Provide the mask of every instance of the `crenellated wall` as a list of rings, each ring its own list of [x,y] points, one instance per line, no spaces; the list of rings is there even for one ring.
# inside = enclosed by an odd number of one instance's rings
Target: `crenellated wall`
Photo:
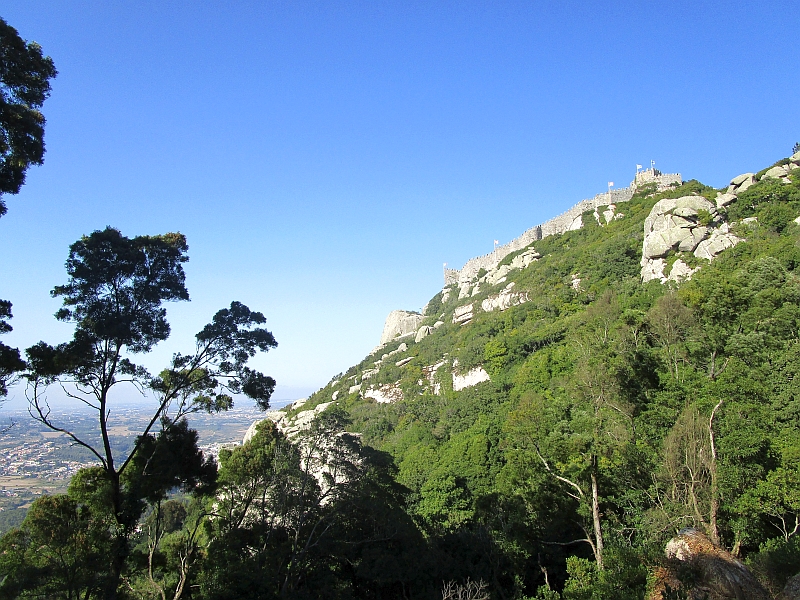
[[[683,182],[680,174],[664,174],[653,168],[638,172],[629,187],[612,190],[581,201],[563,213],[541,224],[531,228],[510,242],[496,248],[493,252],[468,260],[460,270],[452,269],[444,269],[444,286],[471,281],[482,268],[488,271],[493,269],[508,255],[524,248],[534,242],[550,236],[581,228],[583,212],[605,206],[629,201],[639,186],[655,182],[659,191],[675,184],[679,185]]]

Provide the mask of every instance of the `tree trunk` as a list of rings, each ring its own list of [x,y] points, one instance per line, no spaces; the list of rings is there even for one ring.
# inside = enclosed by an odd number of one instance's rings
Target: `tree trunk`
[[[591,475],[592,493],[592,513],[595,543],[594,549],[595,553],[596,563],[599,570],[604,570],[603,558],[604,544],[601,526],[597,477],[594,468],[597,461],[596,457],[593,457],[593,470]]]
[[[717,519],[719,507],[719,497],[717,468],[718,460],[713,427],[713,424],[716,413],[723,403],[721,399],[712,411],[709,421],[709,436],[711,451],[710,473],[711,477],[711,494],[709,516],[709,536],[711,540],[715,545],[719,546],[720,542]]]

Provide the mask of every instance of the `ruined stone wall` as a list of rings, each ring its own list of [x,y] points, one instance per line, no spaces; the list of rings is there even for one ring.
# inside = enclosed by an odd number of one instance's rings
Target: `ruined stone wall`
[[[563,213],[540,225],[530,228],[521,235],[510,242],[496,248],[493,252],[468,260],[460,270],[450,269],[445,269],[444,276],[444,286],[470,281],[476,276],[480,269],[493,270],[507,255],[520,250],[545,237],[580,228],[582,224],[581,214],[588,210],[593,210],[601,206],[630,201],[636,188],[636,180],[629,187],[618,189],[599,194],[592,198],[583,200]],[[676,177],[680,180],[680,175],[671,175],[667,177]]]

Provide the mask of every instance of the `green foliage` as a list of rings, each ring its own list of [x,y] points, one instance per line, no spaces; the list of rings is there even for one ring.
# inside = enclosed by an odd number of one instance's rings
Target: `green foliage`
[[[8,391],[7,386],[15,380],[17,374],[25,369],[26,364],[21,358],[19,350],[0,343],[0,398],[6,396]],[[0,300],[0,335],[12,331],[12,327],[6,321],[12,317],[11,309],[12,305],[10,301]]]
[[[7,211],[2,194],[17,194],[24,183],[29,165],[42,165],[45,150],[44,139],[45,118],[39,110],[50,93],[50,80],[56,76],[57,72],[51,58],[43,55],[41,47],[36,42],[25,42],[15,29],[0,17],[0,99],[2,106],[0,123],[0,217]]]
[[[704,226],[708,226],[712,223],[714,219],[711,213],[704,209],[698,209],[697,214],[697,221],[699,225]]]
[[[694,180],[660,193],[644,187],[624,207],[624,217],[600,226],[592,216],[584,228],[536,242],[541,259],[506,276],[524,302],[503,311],[482,312],[480,302],[501,288],[486,286],[472,298],[474,317],[466,326],[451,322],[458,294],[431,299],[425,323],[445,322],[420,342],[394,340],[313,395],[301,410],[333,402],[304,432],[290,440],[270,422],[261,423],[248,444],[221,452],[215,499],[202,497],[214,485],[213,471],[196,450],[196,441],[177,416],[191,410],[225,408],[227,395],[208,381],[230,373],[246,391],[245,358],[275,341],[258,327],[263,317],[235,304],[197,339],[218,360],[201,366],[184,356],[157,380],[169,417],[161,433],[145,433],[123,476],[123,511],[114,511],[116,485],[107,468],[81,472],[70,487],[69,498],[112,533],[120,524],[108,515],[126,514],[125,527],[137,526],[125,567],[132,591],[143,596],[186,585],[194,598],[252,597],[439,598],[444,582],[484,581],[494,598],[643,598],[647,591],[648,567],[660,563],[665,543],[682,527],[695,527],[741,556],[774,593],[798,569],[797,526],[800,515],[800,397],[796,383],[800,373],[800,230],[791,222],[800,211],[800,191],[795,177],[792,184],[767,179],[752,186],[728,207],[728,218],[758,217],[758,226],[738,230],[748,238],[707,264],[686,253],[671,256],[701,270],[679,286],[639,283],[643,222],[659,199],[697,193],[713,200],[717,191]],[[392,384],[404,392],[402,400],[382,405],[349,393],[350,385]],[[456,392],[452,375],[482,367],[492,379]],[[1,559],[27,565],[24,551],[12,550]],[[253,377],[251,390],[267,389],[270,382]],[[665,591],[666,597],[683,598],[684,588]],[[18,531],[2,544],[21,544]],[[177,486],[192,497],[169,495]],[[241,346],[225,344],[231,339],[247,340]],[[712,226],[710,212],[698,218]]]

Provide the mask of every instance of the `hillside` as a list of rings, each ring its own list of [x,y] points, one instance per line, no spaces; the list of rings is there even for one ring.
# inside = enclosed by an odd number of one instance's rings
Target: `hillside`
[[[556,588],[569,598],[642,598],[667,541],[683,528],[692,526],[751,566],[774,594],[800,567],[800,400],[793,378],[800,369],[800,278],[800,156],[800,152],[760,171],[735,177],[720,191],[698,182],[634,182],[629,198],[608,207],[597,201],[574,224],[504,254],[488,266],[451,273],[444,288],[432,297],[422,314],[395,311],[386,322],[381,346],[281,418],[288,423],[299,413],[330,402],[348,412],[350,431],[358,433],[364,443],[390,454],[397,468],[396,479],[410,490],[408,510],[427,538],[450,563],[452,576],[490,582],[493,597],[554,597]]]

